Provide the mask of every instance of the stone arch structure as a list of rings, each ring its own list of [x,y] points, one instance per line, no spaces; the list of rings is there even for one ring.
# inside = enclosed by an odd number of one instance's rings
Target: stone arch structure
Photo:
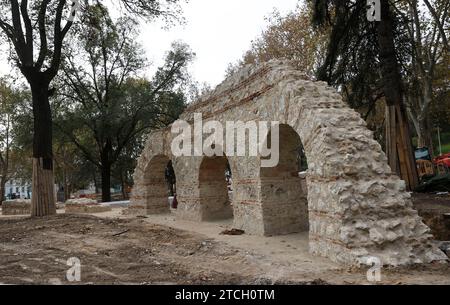
[[[200,165],[199,172],[199,195],[201,214],[201,219],[206,221],[213,220],[220,220],[234,217],[232,207],[228,193],[228,186],[225,177],[225,173],[228,160],[226,156],[220,156],[208,157],[204,156]]]
[[[233,173],[233,203],[234,227],[245,230],[249,234],[267,235],[291,233],[309,229],[310,252],[344,264],[364,264],[369,256],[379,257],[383,264],[394,265],[428,262],[445,259],[444,254],[432,244],[429,230],[413,208],[410,196],[405,190],[405,183],[393,174],[387,163],[387,158],[360,116],[343,102],[339,94],[325,83],[309,81],[287,62],[273,61],[259,66],[248,66],[226,80],[208,95],[188,107],[181,119],[193,124],[194,113],[202,113],[204,121],[277,121],[281,124],[280,135],[282,139],[280,165],[273,169],[261,169],[261,157],[228,157]],[[129,212],[136,214],[150,214],[162,212],[152,202],[158,198],[150,189],[155,187],[144,174],[155,156],[164,155],[172,159],[177,179],[177,191],[179,206],[177,218],[198,221],[203,221],[202,203],[205,196],[201,189],[199,175],[204,157],[173,157],[170,150],[171,143],[174,136],[169,128],[150,134],[134,175],[135,181]],[[300,142],[303,144],[308,163],[307,179],[307,195],[302,191],[292,166],[292,154],[287,153]]]
[[[260,203],[261,202],[264,224],[264,233],[272,235],[308,231],[309,226],[307,198],[307,191],[301,188],[302,184],[299,174],[298,151],[302,144],[299,136],[295,130],[290,126],[282,123],[279,127],[279,138],[280,154],[278,165],[274,167],[261,167],[259,175]],[[270,133],[268,137],[270,140]]]
[[[149,139],[138,162],[134,175],[137,182],[132,192],[132,204],[126,213],[142,215],[145,214],[162,214],[170,212],[168,201],[168,186],[165,179],[165,169],[169,161],[174,161],[170,148],[165,145],[168,140],[164,138],[170,130],[160,130],[149,137]],[[177,175],[177,169],[174,165],[175,175]]]
[[[145,192],[144,192],[147,208],[152,211],[156,214],[161,213],[166,213],[169,211],[168,200],[168,186],[166,182],[165,175],[165,171],[166,167],[170,160],[168,156],[161,154],[152,157],[144,171]]]

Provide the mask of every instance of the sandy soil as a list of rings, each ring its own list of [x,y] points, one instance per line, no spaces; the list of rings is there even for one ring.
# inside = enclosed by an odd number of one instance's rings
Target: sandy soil
[[[413,201],[415,208],[419,211],[419,215],[423,218],[424,223],[431,228],[431,232],[437,240],[446,241],[450,241],[450,195],[445,193],[440,195],[434,194],[413,194]]]
[[[121,208],[95,216],[78,216],[61,214],[43,219],[33,219],[22,217],[0,217],[0,284],[49,284],[67,283],[65,276],[69,267],[65,264],[71,256],[81,259],[81,284],[272,284],[276,283],[301,284],[369,284],[366,277],[367,269],[350,269],[342,268],[326,259],[310,255],[307,250],[307,234],[299,234],[266,238],[245,235],[237,236],[220,235],[222,231],[230,226],[228,222],[210,223],[198,223],[175,221],[175,215],[154,216],[143,218],[122,216]],[[382,270],[382,284],[450,284],[450,265],[440,263],[424,266],[415,266],[407,268],[386,268]]]
[[[418,193],[414,193],[412,197],[415,208],[421,210],[432,210],[436,211],[440,213],[450,213],[450,194],[441,193],[441,195],[435,194]]]

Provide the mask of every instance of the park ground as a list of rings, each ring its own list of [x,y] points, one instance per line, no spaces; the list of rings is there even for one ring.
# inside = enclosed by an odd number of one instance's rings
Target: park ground
[[[73,256],[81,260],[81,284],[308,284],[373,284],[367,281],[367,268],[344,268],[326,259],[309,255],[307,244],[307,233],[273,237],[260,237],[244,235],[234,236],[220,234],[231,226],[230,222],[196,223],[176,220],[174,215],[139,217],[122,215],[122,208],[116,208],[111,212],[94,215],[68,215],[59,211],[58,215],[44,218],[14,217],[0,216],[0,284],[67,284],[66,273],[69,268],[66,261]],[[447,262],[398,268],[382,268],[382,284],[450,284],[450,267]],[[440,213],[450,211],[450,196],[417,195],[414,203],[424,210],[438,209]]]

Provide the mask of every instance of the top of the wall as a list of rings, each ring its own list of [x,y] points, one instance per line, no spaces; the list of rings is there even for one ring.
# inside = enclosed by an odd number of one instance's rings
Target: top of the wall
[[[242,91],[252,91],[252,88],[257,87],[261,84],[268,86],[275,84],[286,76],[295,74],[295,77],[299,79],[307,79],[307,77],[302,73],[294,68],[290,61],[286,60],[273,60],[268,62],[256,65],[247,65],[234,74],[227,78],[213,90],[203,96],[196,102],[189,104],[184,114],[184,116],[197,112],[204,112],[204,108],[220,104],[220,107],[233,106],[233,95]]]

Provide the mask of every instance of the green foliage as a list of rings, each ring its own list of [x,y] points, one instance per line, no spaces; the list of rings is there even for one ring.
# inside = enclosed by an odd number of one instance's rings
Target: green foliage
[[[450,8],[448,1],[435,0],[430,3],[426,1],[389,1],[390,15],[392,22],[395,52],[402,81],[401,91],[403,100],[413,127],[423,140],[432,136],[426,129],[438,125],[442,127],[447,126],[449,121],[448,116],[448,57],[444,55],[446,38],[439,31],[440,24],[444,25],[444,32],[448,32],[448,15]],[[384,90],[391,82],[384,82],[386,77],[382,78],[382,64],[385,60],[379,47],[379,22],[369,22],[366,17],[367,7],[365,1],[321,0],[309,0],[314,9],[312,21],[317,27],[332,27],[329,37],[327,55],[323,65],[317,71],[317,77],[340,89],[349,105],[361,113],[381,142],[384,122],[384,110],[379,106],[384,106],[387,93],[393,90]],[[433,17],[433,13],[438,16],[439,22]],[[431,91],[432,100],[428,95]],[[388,64],[389,68],[394,64]]]
[[[442,151],[443,154],[450,153],[450,132],[442,132],[442,130],[440,135],[441,139]],[[439,153],[439,146],[438,144],[439,142],[437,138],[437,133],[435,133],[433,143],[435,144],[435,148],[434,150],[436,155],[440,154]]]
[[[96,3],[89,11],[89,23],[85,25],[80,24],[77,32],[69,38],[62,66],[62,72],[57,82],[58,89],[56,98],[53,103],[54,122],[56,127],[56,136],[73,143],[87,160],[100,171],[113,169],[112,176],[131,184],[131,172],[135,166],[135,162],[143,145],[144,136],[149,130],[164,127],[175,121],[185,108],[186,100],[183,90],[188,80],[186,66],[192,60],[194,55],[186,45],[174,42],[172,50],[167,53],[166,61],[156,72],[152,81],[141,76],[146,66],[142,48],[137,42],[136,22],[129,18],[111,19],[106,8]]]
[[[291,60],[295,67],[310,77],[314,77],[314,72],[318,65],[322,64],[323,59],[327,44],[327,30],[314,28],[310,22],[312,13],[311,5],[301,4],[292,12],[282,16],[278,11],[275,11],[267,18],[268,26],[257,39],[253,41],[250,49],[244,56],[240,65],[266,62],[272,59],[286,59]]]
[[[10,58],[28,81],[32,90],[33,103],[31,111],[22,113],[18,120],[24,128],[17,132],[21,142],[30,146],[29,136],[33,134],[33,157],[44,158],[45,168],[50,169],[50,163],[53,158],[52,129],[52,114],[49,109],[49,98],[55,91],[49,86],[59,71],[62,58],[75,58],[83,49],[90,58],[77,57],[81,60],[76,64],[93,63],[92,82],[84,82],[84,78],[77,78],[78,84],[71,83],[73,91],[64,89],[64,93],[76,93],[71,97],[84,104],[81,111],[86,111],[89,119],[74,115],[77,106],[55,102],[52,106],[58,110],[57,117],[66,119],[74,118],[74,122],[68,123],[69,131],[65,130],[64,134],[70,138],[89,160],[95,163],[91,153],[85,148],[95,143],[103,154],[108,150],[107,156],[102,158],[110,163],[117,159],[121,149],[128,143],[120,141],[114,155],[110,156],[113,144],[111,134],[107,129],[111,112],[106,101],[112,98],[125,98],[120,93],[120,85],[115,91],[111,84],[121,84],[129,78],[143,62],[132,42],[122,45],[117,38],[134,27],[130,17],[122,18],[124,24],[112,22],[102,4],[108,2],[100,0],[91,5],[91,1],[79,1],[81,5],[81,12],[76,12],[80,21],[74,26],[74,20],[68,16],[75,1],[60,0],[24,1],[13,0],[9,1],[0,1],[0,39],[10,45]],[[163,18],[168,22],[179,19],[179,0],[118,0],[111,3],[121,6],[125,15],[144,19],[148,21],[157,18]],[[67,38],[73,25],[79,33],[73,37],[80,45],[79,49],[74,48],[66,54]],[[125,72],[122,78],[113,72],[121,58],[110,57],[114,48],[119,54],[128,54],[123,59],[134,59],[119,64]],[[133,138],[138,121],[126,132],[127,138]],[[52,206],[47,196],[39,201],[39,206]],[[33,196],[40,197],[43,188],[33,190]],[[73,61],[68,69],[77,70]],[[71,76],[84,77],[89,75],[81,73]],[[94,101],[95,105],[87,105],[86,100]],[[104,75],[104,82],[94,80]],[[96,84],[96,88],[79,86]],[[42,216],[34,208],[33,215]],[[98,145],[106,141],[106,148]],[[109,64],[101,65],[100,59]],[[25,132],[33,126],[33,132]],[[48,187],[53,188],[52,183],[48,181]],[[62,138],[60,144],[64,144],[66,139]],[[55,212],[53,208],[43,209]],[[83,124],[74,127],[73,123]],[[115,111],[122,108],[112,107]],[[100,125],[102,135],[98,133]],[[88,146],[80,145],[82,141]],[[101,121],[98,127],[97,118]],[[106,94],[101,97],[100,92]],[[93,95],[97,100],[93,100]]]
[[[373,110],[375,104],[383,95],[380,75],[375,71],[380,71],[379,53],[376,23],[367,21],[367,10],[366,1],[353,1],[331,0],[327,1],[310,1],[314,6],[313,22],[317,27],[330,26],[332,29],[330,33],[326,58],[322,66],[317,69],[317,78],[328,82],[332,85],[342,89],[344,97],[353,108],[358,109],[365,108],[367,112]],[[400,45],[404,42],[398,35],[396,45]]]
[[[32,117],[29,115],[30,111],[30,93],[22,88],[17,88],[13,87],[10,80],[4,78],[0,80],[0,170],[3,182],[13,178],[31,180],[31,166],[30,162],[31,152],[30,136],[31,132],[30,126],[32,126]]]

